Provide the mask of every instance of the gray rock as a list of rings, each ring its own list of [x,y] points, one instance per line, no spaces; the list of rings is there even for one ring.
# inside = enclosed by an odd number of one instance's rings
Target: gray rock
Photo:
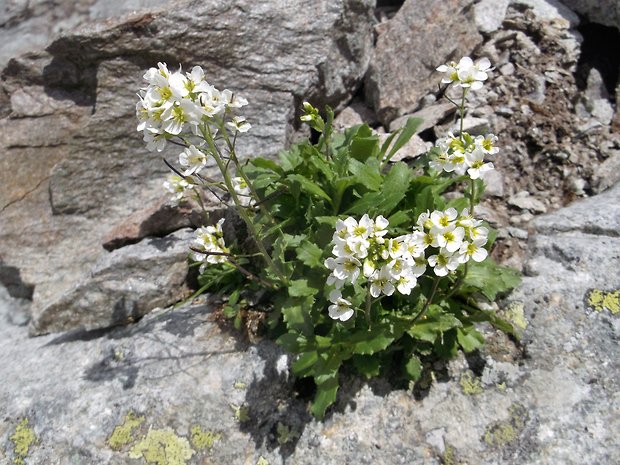
[[[567,27],[573,28],[579,25],[580,21],[579,17],[576,13],[566,6],[568,4],[566,1],[562,2],[555,0],[512,0],[512,5],[525,5],[531,8],[536,18],[543,21],[555,21],[560,23],[564,23]]]
[[[556,232],[578,231],[590,234],[602,234],[610,236],[620,236],[620,183],[612,188],[594,197],[576,202],[567,207],[536,219],[535,224],[536,230],[545,234]]]
[[[563,0],[564,4],[576,12],[587,17],[589,21],[620,29],[620,0]]]
[[[461,57],[470,54],[481,41],[474,22],[470,0],[450,0],[439,2],[427,2],[412,0],[407,0],[378,37],[374,56],[366,80],[366,89],[367,98],[373,105],[381,122],[386,126],[397,117],[411,112],[417,108],[421,99],[428,93],[437,89],[441,78],[439,73],[435,72],[436,67],[449,60],[457,60]],[[446,31],[450,31],[451,40],[446,40]]]
[[[598,192],[603,191],[619,183],[620,183],[620,150],[614,150],[608,158],[595,169],[595,178],[596,188]]]
[[[495,169],[486,173],[484,177],[485,187],[484,195],[494,197],[503,197],[504,193],[504,177],[501,172]]]
[[[474,5],[474,16],[476,24],[480,32],[487,33],[493,32],[499,29],[506,15],[506,11],[511,0],[482,0]]]
[[[275,153],[291,141],[297,122],[295,116],[300,100],[307,99],[319,106],[327,102],[337,109],[350,99],[366,71],[372,47],[372,0],[270,2],[238,1],[234,5],[214,0],[200,3],[184,1],[171,2],[166,10],[153,10],[72,29],[52,42],[47,50],[13,59],[4,70],[0,93],[7,100],[0,104],[0,254],[6,263],[19,268],[25,281],[38,286],[34,298],[39,307],[58,300],[105,253],[101,248],[104,235],[124,219],[158,199],[162,193],[161,183],[168,170],[161,161],[162,156],[174,161],[181,149],[172,146],[162,154],[148,154],[136,129],[135,106],[137,89],[141,87],[144,70],[161,60],[186,66],[203,65],[213,85],[237,90],[250,100],[245,116],[254,124],[251,132],[237,142],[241,155]],[[308,22],[307,10],[319,12],[313,21]]]
[[[528,210],[535,213],[544,213],[547,209],[543,202],[536,198],[530,195],[530,193],[526,191],[521,191],[516,194],[510,197],[507,201],[508,204],[514,206],[523,210]]]
[[[422,124],[417,128],[416,133],[420,133],[427,129],[435,127],[439,123],[446,119],[450,115],[456,112],[456,107],[451,103],[447,102],[445,103],[436,103],[425,107],[417,111],[395,119],[389,124],[390,131],[394,131],[405,126],[406,123],[409,118],[413,117],[422,119]]]
[[[402,147],[398,151],[391,159],[392,162],[401,161],[415,158],[427,152],[432,148],[432,144],[423,140],[418,136],[414,134],[408,142]],[[380,134],[380,142],[383,143],[388,138],[390,134]]]
[[[140,318],[155,308],[168,306],[182,299],[186,293],[185,281],[188,273],[188,263],[189,247],[193,233],[191,229],[183,229],[173,234],[160,238],[150,238],[134,245],[130,245],[114,251],[103,257],[86,276],[56,300],[44,302],[38,298],[36,289],[32,312],[31,333],[38,334],[70,330],[78,328],[88,330],[105,328]]]

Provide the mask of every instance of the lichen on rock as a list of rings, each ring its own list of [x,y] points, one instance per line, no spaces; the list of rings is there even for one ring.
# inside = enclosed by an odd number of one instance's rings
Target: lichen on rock
[[[187,439],[179,436],[170,428],[152,429],[139,441],[132,447],[129,453],[129,457],[135,459],[144,458],[147,464],[166,465],[186,465],[188,460],[195,454]]]
[[[15,458],[14,459],[14,465],[23,465],[25,462],[25,458],[29,455],[30,447],[36,443],[38,439],[33,429],[29,426],[29,422],[28,418],[23,418],[17,425],[14,434],[10,436],[10,439],[13,444]]]
[[[118,451],[127,445],[133,443],[136,439],[134,436],[134,431],[142,425],[145,420],[144,416],[137,417],[134,412],[130,411],[125,417],[123,423],[117,426],[109,437],[107,442],[111,449]]]
[[[222,435],[209,430],[204,430],[198,425],[194,425],[190,430],[191,436],[190,440],[192,445],[199,450],[208,450],[212,448],[215,443],[221,439]]]
[[[585,298],[587,307],[598,312],[609,311],[611,314],[616,315],[620,314],[620,289],[612,291],[604,291],[600,289],[592,289],[587,293]]]

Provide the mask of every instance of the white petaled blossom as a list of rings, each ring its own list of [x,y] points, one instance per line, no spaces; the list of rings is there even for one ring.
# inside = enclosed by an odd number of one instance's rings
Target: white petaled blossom
[[[350,319],[353,315],[354,311],[351,307],[351,302],[343,298],[341,292],[338,290],[332,290],[329,296],[329,300],[333,303],[328,308],[329,316],[333,319],[339,320],[344,322]]]
[[[475,138],[466,132],[463,132],[460,136],[456,136],[450,133],[445,137],[438,139],[435,145],[436,156],[428,163],[432,168],[438,171],[453,172],[460,176],[467,174],[472,179],[484,178],[485,174],[494,169],[493,163],[485,161],[485,157],[496,155],[500,149],[496,146],[497,138],[493,133],[486,136],[478,136]]]
[[[139,100],[136,106],[136,112],[139,122],[137,130],[143,132],[148,151],[162,151],[170,137],[191,134],[201,136],[203,130],[213,134],[217,133],[217,127],[211,127],[213,117],[223,114],[222,119],[228,119],[228,110],[243,107],[248,103],[245,98],[227,89],[221,92],[206,81],[203,69],[195,65],[189,73],[183,73],[182,69],[171,72],[166,64],[158,62],[158,67],[149,69],[143,76],[148,85],[138,93]],[[243,117],[233,117],[225,123],[238,132],[247,132],[251,126]]]
[[[488,77],[488,72],[492,69],[490,61],[486,58],[482,58],[475,62],[469,57],[462,57],[458,63],[452,62],[439,66],[436,70],[445,74],[441,82],[447,84],[454,84],[458,87],[468,88],[472,90],[477,90],[483,87],[483,83]]]
[[[173,194],[173,197],[171,198],[172,202],[177,203],[181,201],[187,194],[189,190],[193,189],[196,185],[194,183],[190,182],[190,178],[185,178],[180,176],[176,174],[170,174],[167,179],[163,184],[163,186],[168,192]]]
[[[191,145],[179,154],[179,164],[186,169],[185,170],[182,175],[187,176],[199,173],[204,166],[206,166],[207,160],[207,155],[199,149],[194,146],[195,145]]]
[[[199,270],[202,274],[208,264],[217,264],[227,262],[230,251],[226,246],[223,236],[222,224],[224,223],[224,219],[221,219],[213,226],[202,227],[196,230],[195,237],[191,244],[192,254],[192,259],[198,262],[203,262],[200,266]]]

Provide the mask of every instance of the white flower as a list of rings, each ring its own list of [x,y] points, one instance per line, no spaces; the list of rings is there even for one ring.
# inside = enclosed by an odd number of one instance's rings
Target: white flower
[[[494,134],[489,134],[485,136],[477,136],[474,141],[475,145],[485,152],[486,154],[493,155],[499,152],[499,148],[495,145],[498,139]]]
[[[476,262],[481,262],[487,258],[488,254],[487,250],[483,247],[486,242],[486,238],[475,240],[472,242],[464,242],[461,246],[459,253],[459,263],[466,263],[470,258]]]
[[[205,262],[198,268],[201,274],[208,264],[212,264],[225,263],[228,259],[225,254],[229,254],[230,250],[226,247],[223,235],[222,225],[225,219],[220,219],[215,226],[211,225],[206,227],[202,227],[196,230],[196,235],[192,244],[193,248],[192,257],[195,261],[201,261]]]
[[[232,118],[232,121],[225,123],[234,130],[243,133],[247,132],[251,127],[251,124],[247,122],[245,118],[243,117],[237,116]]]
[[[448,227],[438,231],[435,237],[435,243],[431,245],[435,247],[439,247],[444,248],[451,253],[457,251],[460,247],[463,241],[465,233],[464,228],[460,227],[455,227],[457,226],[453,223]]]
[[[222,98],[225,104],[230,108],[240,108],[248,104],[247,99],[238,95],[227,89],[224,89],[221,94],[222,94]]]
[[[470,88],[474,90],[482,89],[483,83],[488,77],[487,73],[491,68],[490,62],[487,58],[483,58],[474,63],[472,59],[468,57],[463,57],[457,66],[458,71],[457,72],[460,86],[464,88]]]
[[[446,276],[450,272],[455,270],[459,265],[458,256],[457,254],[453,254],[442,248],[437,255],[433,255],[428,258],[428,262],[433,268],[435,274],[440,277]]]
[[[184,176],[188,176],[199,172],[206,165],[207,161],[207,155],[203,152],[195,147],[194,145],[190,145],[189,147],[184,149],[184,151],[180,153],[179,158],[179,164],[187,169],[183,173]]]
[[[171,174],[168,178],[163,184],[164,188],[169,192],[173,194],[172,201],[176,203],[178,202],[186,195],[187,191],[192,189],[196,186],[187,180],[187,179],[177,175],[178,174]]]
[[[329,316],[333,319],[343,321],[343,322],[348,320],[354,315],[354,310],[350,308],[351,302],[343,298],[341,292],[338,290],[332,290],[329,296],[329,300],[333,303],[328,308]]]
[[[347,281],[354,283],[357,279],[360,273],[361,262],[357,259],[353,257],[338,257],[334,259],[330,257],[324,263],[327,268],[331,270],[333,275],[338,279],[343,281]]]
[[[398,292],[404,295],[410,295],[412,289],[416,286],[417,282],[416,276],[411,273],[402,273],[396,283],[396,288]]]
[[[392,282],[392,278],[389,270],[387,266],[383,266],[380,270],[376,270],[370,278],[370,292],[371,296],[376,298],[382,293],[388,296],[393,295],[395,288]]]
[[[453,82],[458,81],[458,66],[456,62],[451,61],[451,62],[438,66],[436,70],[445,74],[441,81],[442,83],[446,83],[448,84]]]
[[[476,148],[472,152],[468,152],[465,157],[466,158],[466,162],[469,167],[467,171],[471,179],[483,178],[486,173],[494,169],[493,163],[484,163],[484,157],[485,153],[482,149]]]
[[[430,216],[430,220],[432,224],[432,229],[442,230],[449,227],[454,220],[456,219],[458,214],[456,208],[450,208],[445,211],[440,211],[436,210],[432,212]]]
[[[152,152],[154,151],[161,152],[165,148],[167,140],[165,134],[161,133],[154,132],[150,130],[145,130],[143,134],[144,134],[143,139],[147,144],[146,146],[147,150]]]

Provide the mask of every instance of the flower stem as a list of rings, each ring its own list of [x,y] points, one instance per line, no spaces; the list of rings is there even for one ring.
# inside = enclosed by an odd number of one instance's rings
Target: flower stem
[[[370,331],[372,325],[371,316],[371,312],[372,296],[370,292],[370,287],[368,287],[368,291],[366,297],[366,306],[365,310],[368,329]]]
[[[439,281],[440,281],[439,277],[435,277],[433,287],[430,295],[421,311],[415,316],[411,323],[411,325],[412,325],[422,317],[430,306],[438,288]]]

